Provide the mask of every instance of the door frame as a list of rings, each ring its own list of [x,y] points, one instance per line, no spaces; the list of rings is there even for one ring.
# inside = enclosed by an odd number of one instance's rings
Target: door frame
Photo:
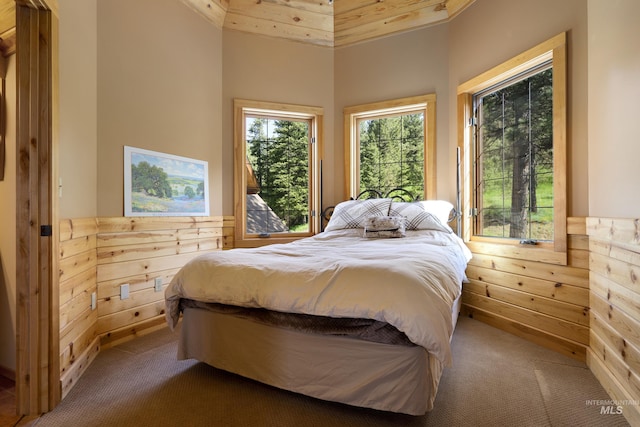
[[[58,36],[57,0],[16,0],[16,83],[17,87],[16,160],[16,362],[16,409],[19,414],[35,415],[52,410],[61,400],[59,362],[59,296],[57,270],[57,202],[53,184],[57,175],[57,154]]]

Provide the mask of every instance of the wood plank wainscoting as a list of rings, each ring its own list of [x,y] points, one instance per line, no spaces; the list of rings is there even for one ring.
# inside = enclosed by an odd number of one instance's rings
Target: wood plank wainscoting
[[[60,220],[59,225],[58,280],[59,285],[60,317],[60,376],[63,399],[101,349],[97,333],[97,310],[91,310],[91,294],[97,291],[97,259],[96,249],[97,221],[94,217],[69,220]]]
[[[567,221],[567,265],[560,265],[536,256],[535,249],[474,242],[467,243],[474,255],[466,271],[469,281],[463,285],[463,298],[462,315],[466,315],[541,345],[582,361],[586,361],[586,350],[589,345],[589,240],[586,234],[586,218],[571,217]]]
[[[587,364],[609,394],[619,405],[630,425],[640,425],[640,219],[621,219],[593,218],[587,219],[587,232],[589,236],[590,260],[590,295],[591,317],[590,344],[587,354]]]
[[[577,359],[585,361],[613,399],[635,403],[623,407],[624,414],[631,423],[640,425],[640,226],[640,219],[573,218],[567,220],[568,240],[567,266],[534,257],[524,257],[518,248],[502,252],[496,245],[469,243],[474,256],[467,269],[468,283],[464,284],[462,315],[466,315]],[[180,266],[203,251],[227,249],[234,246],[234,217],[164,217],[126,218],[118,217],[61,220],[59,233],[60,357],[62,397],[66,395],[102,348],[133,338],[164,326],[164,293],[155,291],[155,278],[161,278],[164,289]],[[121,284],[130,284],[129,299],[120,299]],[[91,296],[95,292],[97,309],[91,310]]]
[[[228,249],[234,246],[234,217],[214,217],[126,217],[69,219],[60,221],[59,265],[60,313],[60,368],[62,396],[67,394],[101,349],[164,327],[164,290],[174,275],[182,265],[199,254],[214,250]],[[129,298],[120,299],[120,286],[129,284]],[[162,282],[162,291],[155,291],[156,278]],[[96,303],[92,310],[92,293]]]

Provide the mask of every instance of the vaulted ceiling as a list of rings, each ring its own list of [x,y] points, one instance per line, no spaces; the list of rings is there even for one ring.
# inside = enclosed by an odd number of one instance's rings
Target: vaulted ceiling
[[[217,27],[291,40],[325,47],[341,47],[392,34],[449,21],[476,0],[179,0]],[[0,49],[3,55],[8,55],[15,50],[15,0],[0,0]]]

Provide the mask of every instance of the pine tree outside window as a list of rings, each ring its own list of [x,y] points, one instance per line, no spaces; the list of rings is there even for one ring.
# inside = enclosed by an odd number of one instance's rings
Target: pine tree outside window
[[[488,251],[486,244],[526,245],[526,250],[514,250],[509,252],[514,258],[531,256],[530,249],[536,249],[547,262],[567,264],[566,152],[567,92],[566,34],[562,33],[542,43],[460,85],[458,89],[458,145],[461,151],[462,223],[462,237],[474,249]]]
[[[474,95],[474,119],[475,135],[474,154],[476,215],[475,234],[479,236],[553,241],[553,202],[553,110],[552,106],[553,86],[553,70],[550,62],[545,62],[540,66],[528,71],[505,84],[490,88]]]
[[[236,246],[257,246],[268,243],[289,241],[314,234],[318,229],[318,213],[319,183],[317,163],[319,149],[318,124],[321,120],[322,110],[317,108],[241,100],[235,100],[235,166]]]
[[[359,190],[374,189],[384,194],[395,188],[403,188],[409,191],[417,198],[424,199],[424,113],[420,111],[408,112],[396,115],[370,118],[362,118],[357,121],[358,132],[357,137],[360,154],[359,162],[360,168]]]
[[[344,109],[346,152],[346,192],[349,197],[354,197],[364,190],[376,190],[383,195],[396,188],[403,188],[410,191],[418,199],[435,198],[435,95],[432,94],[349,107]]]

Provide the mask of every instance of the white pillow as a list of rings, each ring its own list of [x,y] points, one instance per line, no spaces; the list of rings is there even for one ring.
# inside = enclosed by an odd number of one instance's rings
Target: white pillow
[[[365,220],[370,217],[377,216],[388,216],[391,203],[391,199],[385,198],[381,199],[351,200],[339,203],[335,208],[325,229],[325,231],[344,229],[363,228]]]
[[[405,217],[405,224],[406,230],[432,230],[443,231],[449,233],[453,230],[445,223],[442,223],[434,214],[426,211],[421,203],[397,202],[392,202],[389,215],[392,216],[401,216]]]
[[[448,201],[442,200],[428,200],[424,201],[419,202],[427,212],[429,212],[436,216],[444,225],[448,223],[451,211],[454,209],[454,205]]]

